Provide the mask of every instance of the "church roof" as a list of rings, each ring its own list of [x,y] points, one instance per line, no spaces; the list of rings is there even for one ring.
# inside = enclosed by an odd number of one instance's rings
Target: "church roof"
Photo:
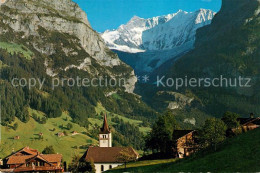
[[[107,121],[107,115],[105,114],[102,128],[100,128],[100,134],[109,134],[110,132],[110,131]]]
[[[123,163],[123,161],[120,161],[118,158],[120,154],[121,151],[127,149],[130,155],[134,157],[138,158],[139,155],[133,148],[129,147],[89,147],[85,154],[84,154],[83,158],[88,161],[93,160],[95,164],[96,163]]]

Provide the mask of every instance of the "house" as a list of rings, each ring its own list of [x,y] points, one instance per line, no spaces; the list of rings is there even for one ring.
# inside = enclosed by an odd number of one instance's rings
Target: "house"
[[[242,128],[243,131],[247,131],[256,129],[256,128],[260,127],[260,117],[256,118],[251,117],[249,118],[238,118],[237,120],[240,124]]]
[[[136,159],[138,159],[139,155],[133,148],[129,147],[112,147],[112,134],[108,126],[107,120],[107,116],[105,114],[103,125],[99,133],[99,146],[97,147],[92,147],[94,146],[89,147],[81,159],[85,159],[87,161],[93,161],[95,166],[96,172],[96,173],[100,173],[102,172],[124,164],[124,161],[119,159],[121,152],[128,152],[126,153]]]
[[[237,121],[238,121],[240,125],[241,126],[236,128],[230,129],[228,129],[227,132],[227,136],[232,136],[238,133],[245,132],[256,129],[256,128],[260,127],[260,117],[256,118],[253,117],[255,116],[251,113],[249,118],[238,118]]]
[[[176,157],[179,158],[183,158],[190,155],[191,154],[198,150],[199,146],[196,141],[196,135],[197,131],[193,130],[174,130],[173,134],[173,138],[174,144],[173,151]]]
[[[58,137],[62,137],[66,135],[62,132],[61,132],[57,133],[57,135]]]
[[[15,135],[14,140],[19,140],[20,138],[20,136],[16,136]]]
[[[73,131],[72,134],[72,136],[80,134],[76,131]]]
[[[30,147],[26,147],[12,154],[4,159],[4,167],[8,170],[12,170],[12,172],[63,172],[63,169],[61,164],[62,162],[62,155],[60,154],[42,154],[37,151],[37,150],[29,148]]]
[[[39,133],[39,136],[42,137],[43,135],[43,133]]]

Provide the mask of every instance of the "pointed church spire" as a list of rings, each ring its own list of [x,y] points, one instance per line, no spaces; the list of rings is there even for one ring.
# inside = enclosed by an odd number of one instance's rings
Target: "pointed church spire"
[[[108,126],[107,119],[107,115],[105,112],[103,124],[102,128],[100,128],[100,134],[109,134],[110,132],[110,130]]]

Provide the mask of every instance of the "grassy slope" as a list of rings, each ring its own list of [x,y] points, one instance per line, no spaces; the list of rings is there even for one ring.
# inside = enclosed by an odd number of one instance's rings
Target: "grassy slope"
[[[132,168],[128,168],[127,172],[190,172],[226,172],[260,172],[260,129],[256,129],[258,130],[251,131],[231,139],[229,139],[221,146],[217,152],[209,152],[208,154],[198,153],[196,156],[175,162],[174,160],[169,163],[164,163],[153,165],[153,161],[146,161],[152,163],[147,166],[138,165],[139,162],[129,164]],[[112,170],[111,172],[122,172],[122,169]]]
[[[24,56],[27,60],[31,60],[33,55],[33,53],[25,47],[25,46],[12,43],[2,42],[0,42],[0,47],[1,49],[5,49],[9,52],[8,53],[14,54],[15,53],[20,53],[24,55]]]
[[[2,127],[2,142],[0,146],[0,159],[8,155],[12,152],[12,149],[17,150],[26,146],[29,146],[38,150],[41,151],[48,145],[53,145],[56,152],[63,154],[64,161],[71,162],[71,157],[75,154],[82,154],[87,150],[84,148],[80,149],[80,146],[84,146],[88,144],[95,144],[98,142],[94,139],[92,139],[86,135],[87,133],[86,129],[81,127],[76,124],[71,122],[69,116],[64,113],[61,117],[57,118],[48,119],[47,123],[42,125],[42,124],[37,123],[32,117],[28,123],[23,123],[17,119],[14,121],[18,123],[18,128],[15,132],[11,127]],[[69,123],[73,124],[73,128],[71,130],[67,130],[61,127],[61,124],[65,126]],[[68,136],[61,137],[57,137],[55,134],[59,132],[63,132],[65,130],[68,134]],[[34,110],[30,110],[31,113],[34,112],[39,116],[43,116],[43,113]],[[71,132],[75,130],[81,134],[71,136]],[[39,140],[38,133],[43,133],[43,140]],[[16,136],[20,136],[20,140],[14,140],[13,137]],[[57,130],[52,131],[54,127]],[[66,122],[66,117],[69,119]],[[77,148],[74,147],[77,146]]]
[[[142,124],[143,122],[142,121],[130,119],[121,115],[115,114],[115,118],[117,116],[118,118],[123,120],[125,122],[129,122],[127,123],[133,124],[137,126],[138,126],[140,131],[146,134],[152,129],[148,127],[143,127]],[[90,118],[90,123],[94,125],[95,123],[100,126],[102,125],[103,121],[103,117],[97,117],[97,119]],[[103,113],[107,112],[104,107],[100,104],[98,104],[96,108],[96,111],[99,115],[102,111]],[[114,124],[112,123],[111,122],[111,118],[114,118],[109,116],[108,117],[109,124]]]

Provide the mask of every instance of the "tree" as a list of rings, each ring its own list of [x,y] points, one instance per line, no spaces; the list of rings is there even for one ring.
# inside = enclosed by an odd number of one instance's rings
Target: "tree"
[[[168,154],[168,155],[172,153],[172,146],[173,144],[172,137],[174,130],[180,129],[175,118],[171,111],[167,111],[164,115],[159,117],[156,123],[153,125],[151,133],[147,136],[146,141],[146,146],[148,149],[157,150],[157,152]]]
[[[65,131],[63,131],[64,135],[67,136],[68,136],[68,133]]]
[[[73,128],[73,125],[70,123],[67,124],[67,129],[70,130]]]
[[[13,127],[14,130],[16,131],[18,127],[18,123],[15,123]]]
[[[213,145],[216,151],[217,144],[218,144],[225,140],[226,136],[225,137],[226,133],[227,127],[225,123],[219,119],[213,118],[209,118],[211,119],[207,119],[204,126],[199,130],[199,134],[198,137],[203,147],[212,146],[213,148]]]
[[[126,169],[127,167],[127,163],[131,161],[135,161],[136,160],[136,156],[133,154],[129,152],[129,148],[126,148],[122,150],[117,157],[117,161],[119,162],[123,162],[125,166]]]
[[[96,171],[94,163],[94,160],[92,158],[89,163],[90,163],[91,169],[91,173],[95,173]]]
[[[74,155],[76,156],[73,156],[72,161],[69,165],[69,171],[73,172],[74,173],[82,172],[83,173],[88,172],[95,173],[96,169],[95,171],[95,166],[93,160],[89,160],[91,161],[89,162],[84,159],[80,159],[82,158],[78,155]]]
[[[53,146],[46,146],[42,152],[42,154],[56,154],[55,150],[54,150]]]
[[[224,114],[222,119],[226,125],[228,129],[231,129],[239,127],[239,122],[237,120],[239,117],[239,115],[235,113],[229,112],[229,111]]]
[[[41,121],[39,122],[42,124],[46,124],[47,122],[47,118],[46,117],[42,117]]]

